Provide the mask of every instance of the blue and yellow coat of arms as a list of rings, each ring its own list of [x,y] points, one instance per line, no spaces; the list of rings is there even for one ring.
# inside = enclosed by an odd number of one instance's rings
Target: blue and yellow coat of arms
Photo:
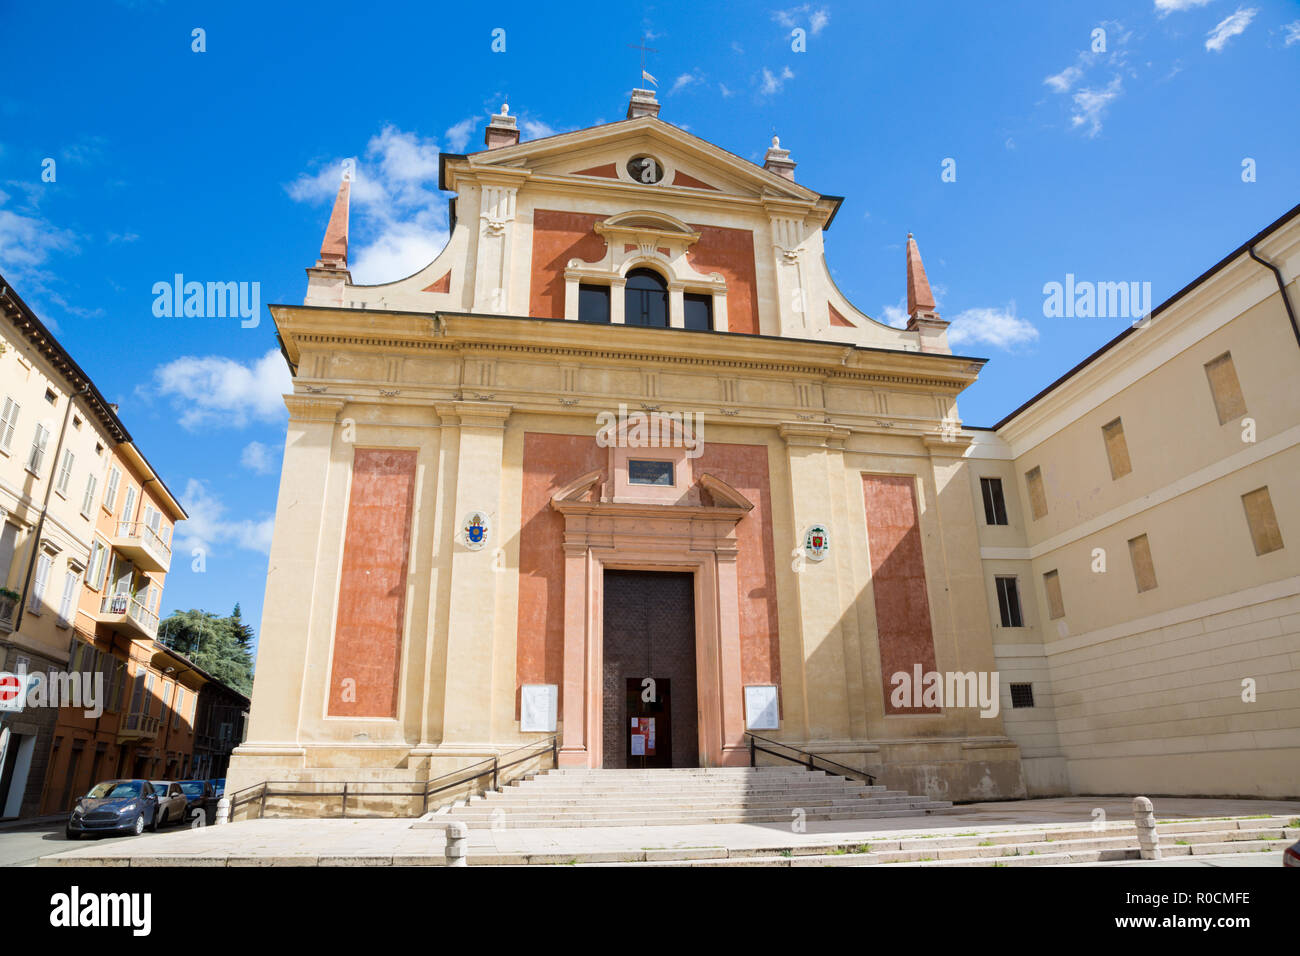
[[[473,512],[467,516],[462,528],[466,545],[473,550],[478,550],[487,544],[490,530],[487,516],[481,512]]]

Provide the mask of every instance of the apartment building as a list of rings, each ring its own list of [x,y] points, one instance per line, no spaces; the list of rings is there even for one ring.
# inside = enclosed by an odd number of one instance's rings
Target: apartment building
[[[176,777],[188,771],[195,740],[195,718],[199,689],[210,679],[183,656],[156,643],[163,584],[172,561],[171,544],[174,526],[186,513],[133,442],[116,445],[104,475],[104,491],[98,503],[95,532],[79,598],[70,671],[98,681],[102,691],[102,707],[60,707],[41,811],[60,812],[97,780],[107,776]]]
[[[1300,477],[1300,334],[1295,315],[1300,254],[1300,212],[1293,209],[988,431],[974,431],[967,457],[972,496],[980,503],[979,541],[1003,694],[1005,730],[1019,745],[1030,795],[1143,793],[1290,796],[1300,794]]]
[[[26,682],[41,682],[67,669],[83,579],[89,565],[106,469],[116,445],[130,439],[115,412],[90,379],[0,275],[0,671],[27,675]],[[25,816],[37,811],[56,719],[53,707],[25,707],[25,694],[0,713],[0,817]]]

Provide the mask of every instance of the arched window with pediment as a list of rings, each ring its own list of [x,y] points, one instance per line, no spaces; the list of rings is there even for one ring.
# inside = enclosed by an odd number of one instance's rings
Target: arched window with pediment
[[[624,324],[667,328],[669,324],[669,301],[667,285],[663,277],[651,269],[639,268],[628,272],[626,278],[624,314]]]

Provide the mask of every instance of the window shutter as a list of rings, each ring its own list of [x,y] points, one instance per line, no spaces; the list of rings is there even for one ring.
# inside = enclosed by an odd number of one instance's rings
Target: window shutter
[[[65,573],[65,585],[58,612],[59,621],[63,623],[70,623],[73,604],[79,577],[76,572],[70,570]]]
[[[1131,464],[1121,418],[1117,418],[1102,427],[1103,437],[1111,471],[1112,479],[1117,479],[1126,475],[1131,472]]]
[[[11,447],[12,439],[15,431],[20,405],[6,396],[3,408],[3,414],[0,414],[0,446],[7,450]]]
[[[1157,582],[1154,570],[1148,537],[1144,534],[1128,541],[1138,593],[1157,588]]]
[[[118,488],[121,475],[120,471],[115,467],[111,469],[106,489],[104,500],[105,504],[111,512],[115,505]]]
[[[1269,489],[1265,486],[1242,496],[1250,532],[1257,557],[1283,548],[1283,542],[1275,511],[1272,505]]]
[[[75,457],[71,450],[65,450],[56,486],[56,490],[62,495],[66,496],[75,459]]]
[[[95,501],[95,493],[97,485],[97,477],[91,473],[88,477],[86,490],[81,510],[83,515],[91,516]]]
[[[48,554],[42,553],[39,557],[35,581],[30,600],[29,609],[33,612],[39,614],[52,562]]]
[[[42,424],[38,424],[36,430],[27,468],[35,473],[39,474],[48,442],[49,430]]]
[[[1059,578],[1057,569],[1044,573],[1044,584],[1048,602],[1049,612],[1049,618],[1054,620],[1064,617],[1063,601]]]
[[[1220,424],[1224,424],[1246,414],[1247,410],[1240,384],[1230,352],[1219,356],[1204,366],[1207,375]]]
[[[1036,520],[1046,515],[1048,510],[1040,467],[1036,466],[1025,475],[1030,500],[1032,517]]]

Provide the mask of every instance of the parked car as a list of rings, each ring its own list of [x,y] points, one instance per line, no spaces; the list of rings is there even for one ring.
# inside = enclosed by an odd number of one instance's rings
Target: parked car
[[[225,787],[225,778],[215,778],[210,781],[213,786],[216,797],[220,798],[224,795]]]
[[[185,794],[178,781],[150,781],[158,797],[158,828],[171,823],[183,823],[187,818],[187,808],[188,802]]]
[[[146,826],[156,831],[158,823],[158,797],[149,781],[138,779],[114,779],[95,784],[86,795],[78,799],[65,828],[65,837],[75,839],[86,833],[141,834]]]
[[[1300,867],[1300,841],[1297,842],[1286,848],[1283,853],[1283,865],[1289,867]]]
[[[205,825],[212,824],[215,819],[218,798],[211,782],[204,780],[185,780],[178,783],[184,793],[187,801],[185,820],[191,820],[198,815],[203,814]]]

